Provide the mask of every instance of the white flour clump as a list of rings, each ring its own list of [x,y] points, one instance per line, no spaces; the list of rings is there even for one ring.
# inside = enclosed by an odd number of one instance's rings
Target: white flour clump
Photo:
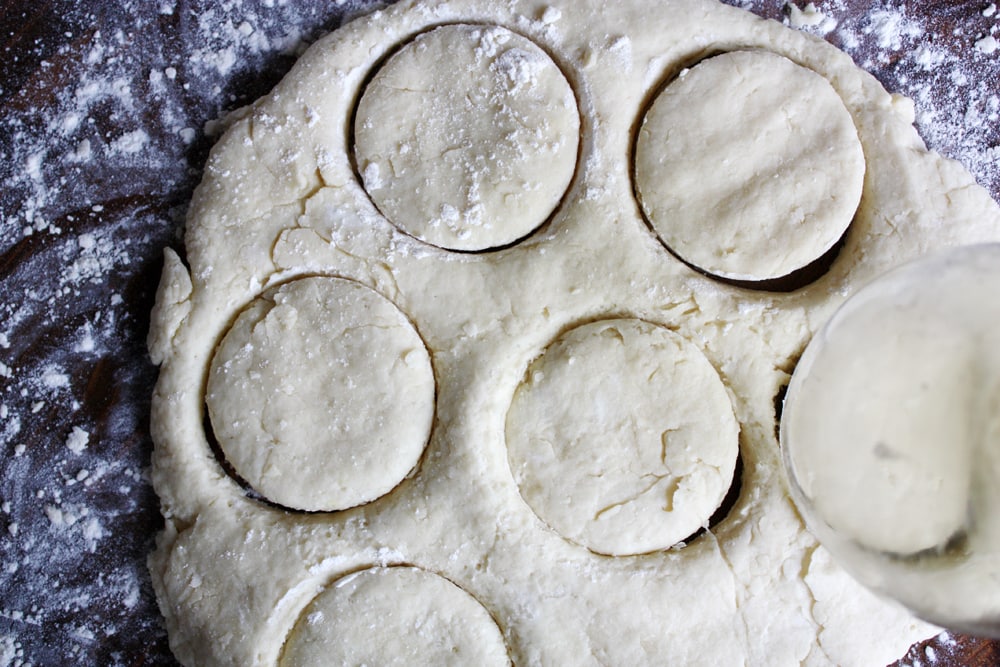
[[[795,4],[787,3],[785,7],[788,24],[798,29],[809,28],[815,34],[826,35],[837,27],[837,20],[825,14],[816,7],[814,3],[810,2],[801,9]]]
[[[86,448],[89,441],[89,433],[81,428],[76,426],[74,426],[72,431],[66,441],[66,447],[75,454],[80,454]]]
[[[989,35],[980,39],[975,42],[975,48],[980,52],[986,55],[992,55],[1000,48],[1000,44],[993,35]]]

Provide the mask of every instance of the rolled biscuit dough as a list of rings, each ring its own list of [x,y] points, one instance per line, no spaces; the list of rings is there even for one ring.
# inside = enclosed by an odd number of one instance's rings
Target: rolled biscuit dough
[[[732,51],[705,60],[684,71],[656,97],[644,119],[637,141],[635,175],[639,198],[649,221],[664,243],[686,261],[714,275],[743,280],[767,280],[787,275],[817,260],[844,235],[860,202],[865,167],[864,154],[851,116],[831,84],[820,75],[777,54],[764,51]]]
[[[167,521],[149,563],[173,650],[185,665],[274,665],[301,612],[333,581],[365,568],[408,565],[448,579],[477,601],[497,623],[513,663],[521,665],[598,665],[706,664],[729,665],[868,665],[889,663],[936,630],[869,594],[832,563],[801,522],[789,501],[776,440],[775,400],[807,341],[845,297],[874,276],[931,248],[1000,239],[998,207],[959,165],[927,152],[912,126],[912,105],[895,98],[832,46],[712,0],[403,1],[344,26],[311,47],[274,91],[243,112],[214,149],[191,206],[186,233],[187,266],[169,252],[151,326],[151,354],[162,363],[152,409],[153,479]],[[504,433],[505,419],[526,368],[564,332],[581,322],[618,318],[642,320],[668,328],[697,348],[718,374],[739,424],[740,493],[724,518],[690,543],[641,555],[613,557],[596,553],[546,527],[526,503],[511,472]],[[824,275],[788,294],[752,290],[715,280],[669,254],[640,215],[630,158],[645,105],[679,69],[713,52],[770,51],[827,80],[849,113],[867,160],[862,200],[838,256]],[[213,455],[203,427],[205,374],[231,321],[267,289],[307,275],[338,276],[366,285],[393,303],[418,329],[432,360],[437,390],[433,427],[418,468],[390,493],[364,505],[332,512],[292,512],[252,498]],[[404,232],[373,203],[348,144],[355,103],[388,59],[440,25],[496,26],[537,45],[559,68],[577,98],[581,132],[576,173],[551,219],[519,243],[488,253],[451,252]],[[453,82],[463,73],[458,60],[437,60],[424,76]],[[401,606],[420,601],[420,590],[402,583],[394,593]],[[334,633],[334,626],[318,621],[313,632]],[[481,82],[481,67],[465,73]]]
[[[511,243],[531,232],[549,216],[565,192],[576,166],[580,118],[572,91],[558,67],[540,47],[514,32],[495,26],[448,25],[415,37],[380,67],[360,98],[355,125],[355,154],[364,186],[382,212],[403,231],[440,247],[458,250],[481,250]]]
[[[543,520],[561,534],[601,554],[632,555],[672,547],[705,526],[731,486],[738,450],[738,428],[727,393],[715,370],[696,347],[665,328],[641,320],[617,319],[586,324],[564,333],[532,363],[516,392],[506,419],[506,440],[512,473],[526,501]]]

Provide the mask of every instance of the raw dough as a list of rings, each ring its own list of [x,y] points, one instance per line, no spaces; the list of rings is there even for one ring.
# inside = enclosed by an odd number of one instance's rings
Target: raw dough
[[[307,606],[292,632],[282,652],[280,667],[322,667],[328,665],[353,665],[406,666],[421,665],[502,667],[510,664],[503,638],[494,621],[476,600],[446,579],[411,567],[377,567],[348,575],[330,585]]]
[[[574,95],[558,67],[537,45],[508,30],[491,26],[450,25],[419,36],[391,57],[366,87],[358,108],[355,130],[355,155],[365,187],[382,212],[402,230],[439,247],[461,250],[480,250],[509,244],[531,232],[551,214],[568,186],[576,165],[579,127],[579,116]]]
[[[455,0],[397,4],[344,26],[311,47],[273,92],[246,110],[214,148],[190,210],[185,241],[188,267],[169,253],[150,335],[152,357],[163,361],[152,409],[153,479],[167,521],[149,565],[174,652],[186,665],[274,665],[301,612],[333,581],[365,568],[410,565],[453,582],[491,612],[516,665],[874,665],[889,663],[936,630],[872,596],[827,559],[788,501],[775,434],[775,399],[806,343],[843,299],[874,276],[931,248],[1000,238],[1000,210],[959,165],[927,152],[913,128],[912,105],[892,97],[845,55],[826,43],[710,0],[511,0]],[[639,213],[630,157],[645,105],[682,66],[732,48],[775,53],[829,81],[849,113],[867,159],[864,195],[838,256],[826,274],[795,292],[780,294],[734,286],[697,272],[666,250]],[[548,528],[524,501],[508,461],[504,422],[527,367],[562,334],[580,323],[606,319],[637,319],[668,328],[699,350],[721,379],[740,427],[741,491],[724,518],[688,544],[641,555],[611,557],[596,553]],[[432,431],[419,466],[390,493],[358,507],[326,513],[292,513],[250,497],[213,456],[203,427],[205,379],[217,345],[239,313],[268,289],[305,275],[338,276],[362,283],[390,301],[416,326],[433,362],[437,393]],[[541,210],[522,229],[537,231],[509,247],[486,253],[451,252],[402,231],[370,199],[348,145],[356,102],[388,59],[440,25],[499,26],[538,46],[558,67],[576,95],[582,134],[577,171],[564,195],[551,188],[546,209],[562,197],[553,216]],[[446,79],[482,81],[483,68],[467,69],[467,54],[453,57]],[[556,162],[541,158],[518,169],[567,176],[562,149]],[[786,189],[781,202],[814,207],[804,190]],[[571,124],[558,138],[570,147],[577,129]],[[420,602],[401,590],[400,606]],[[486,245],[522,238],[522,230]],[[728,119],[752,136],[743,118]],[[752,269],[754,277],[784,271]],[[714,166],[699,182],[719,175]]]
[[[710,58],[681,73],[655,99],[644,120],[637,140],[635,173],[638,195],[648,219],[663,242],[684,260],[713,275],[735,279],[760,280],[782,277],[822,257],[846,232],[860,201],[865,167],[863,151],[852,118],[830,83],[818,74],[779,55],[762,51],[734,51]]]
[[[506,441],[513,474],[523,496],[540,518],[566,537],[605,555],[630,555],[668,548],[704,527],[730,487],[738,451],[738,428],[727,394],[714,368],[696,347],[666,329],[641,320],[605,320],[580,326],[559,337],[529,368],[514,397],[506,422]]]
[[[207,387],[206,401],[215,434],[226,459],[249,485],[272,501],[294,509],[335,511],[368,502],[390,491],[414,468],[422,453],[430,431],[434,406],[434,378],[429,356],[417,332],[398,309],[370,289],[350,280],[317,277],[292,281],[262,295],[241,313],[213,356]]]

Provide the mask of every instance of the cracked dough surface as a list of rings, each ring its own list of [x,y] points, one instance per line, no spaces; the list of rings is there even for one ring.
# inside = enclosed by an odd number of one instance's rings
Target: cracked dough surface
[[[564,536],[601,554],[632,555],[668,548],[690,536],[707,523],[731,486],[738,448],[738,428],[727,393],[714,368],[696,347],[665,328],[639,320],[613,319],[586,324],[563,334],[532,363],[515,393],[506,420],[506,440],[512,473],[524,498],[542,520]]]
[[[776,440],[775,400],[806,343],[846,297],[881,272],[934,248],[1000,238],[998,207],[959,165],[927,152],[913,128],[912,104],[894,97],[831,45],[727,6],[704,0],[454,1],[397,4],[344,26],[311,47],[273,92],[242,112],[214,148],[191,206],[185,238],[186,264],[169,251],[150,330],[150,354],[162,365],[150,419],[155,447],[152,474],[166,521],[149,565],[176,656],[187,665],[274,665],[308,605],[348,574],[376,567],[411,566],[452,582],[486,610],[500,632],[515,665],[637,665],[660,664],[777,665],[876,665],[890,663],[935,629],[874,598],[839,569],[805,529],[789,501]],[[630,155],[646,105],[676,72],[709,54],[736,50],[772,52],[828,81],[850,116],[867,159],[861,201],[838,255],[824,275],[790,292],[768,292],[727,284],[695,271],[669,253],[639,214]],[[669,329],[704,356],[723,385],[739,428],[740,492],[725,517],[690,543],[634,556],[604,556],[567,539],[538,519],[521,494],[509,463],[504,426],[516,391],[530,365],[563,333],[581,324],[606,319],[637,319]],[[225,471],[205,436],[205,384],[219,342],[242,311],[270,288],[309,276],[340,277],[371,288],[407,318],[427,347],[436,384],[432,430],[418,466],[391,491],[363,505],[330,512],[294,512],[259,501]],[[580,123],[579,155],[567,191],[551,218],[520,242],[492,253],[456,253],[419,240],[380,213],[348,145],[355,103],[391,56],[440,25],[498,26],[532,43],[556,63],[576,99]],[[400,606],[420,601],[420,590],[403,583],[392,593]],[[312,630],[334,641],[357,642],[321,621]],[[460,73],[443,61],[441,76],[453,81]]]
[[[313,277],[289,282],[266,292],[243,311],[220,343],[211,363],[205,400],[213,429],[227,461],[251,487],[268,499],[286,507],[311,511],[338,510],[369,502],[391,490],[413,469],[422,453],[430,431],[434,405],[434,377],[427,351],[413,327],[390,302],[361,284],[343,279]]]
[[[785,276],[820,258],[846,232],[860,200],[865,166],[863,153],[852,118],[834,89],[824,77],[779,55],[763,51],[734,51],[706,59],[679,74],[655,99],[640,128],[636,151],[636,185],[645,213],[661,240],[684,260],[714,275],[745,280],[763,280]]]

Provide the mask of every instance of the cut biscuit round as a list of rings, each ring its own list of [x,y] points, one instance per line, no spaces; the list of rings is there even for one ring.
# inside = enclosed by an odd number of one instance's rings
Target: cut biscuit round
[[[380,211],[401,230],[432,245],[458,251],[481,251],[508,245],[531,233],[554,212],[574,174],[578,151],[580,119],[575,97],[561,70],[543,50],[525,38],[503,28],[474,25],[448,25],[420,35],[393,55],[377,72],[366,87],[358,105],[354,126],[355,160],[365,189]]]
[[[656,96],[644,119],[636,141],[634,172],[636,192],[648,222],[664,244],[681,259],[708,274],[732,280],[761,281],[784,277],[820,259],[845,235],[860,202],[866,162],[853,120],[838,94],[824,77],[779,55],[762,51],[734,51],[707,59],[680,74]]]
[[[727,393],[714,367],[694,345],[664,327],[636,319],[613,319],[581,325],[558,337],[530,366],[515,393],[505,423],[510,469],[525,501],[542,521],[566,538],[604,555],[633,555],[672,547],[705,526],[731,486],[738,453],[738,425]]]
[[[279,663],[281,667],[305,667],[329,665],[480,665],[486,667],[511,665],[503,637],[491,615],[474,597],[445,578],[418,568],[400,567],[375,567],[345,576],[326,588],[306,607],[285,643]]]
[[[435,381],[428,352],[412,324],[391,302],[367,287],[345,278],[313,277],[289,282],[258,297],[241,313],[220,344],[210,365],[206,398],[212,428],[225,457],[240,477],[267,499],[288,508],[311,511],[334,511],[369,502],[387,493],[412,471],[420,458],[429,436],[435,404]]]

